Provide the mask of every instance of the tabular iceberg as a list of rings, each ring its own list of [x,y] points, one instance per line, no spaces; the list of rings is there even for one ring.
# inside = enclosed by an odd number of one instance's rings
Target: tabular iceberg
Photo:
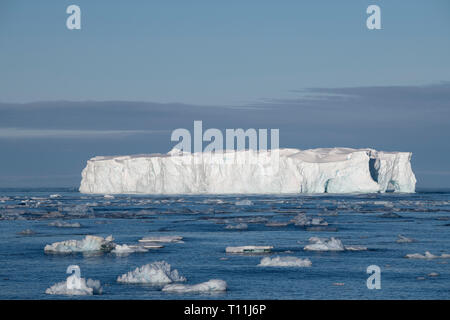
[[[222,194],[245,193],[261,194],[280,193],[369,193],[389,191],[411,193],[415,191],[416,178],[411,168],[410,160],[412,155],[410,152],[384,152],[370,149],[332,148],[323,148],[309,150],[283,149],[260,151],[249,150],[235,151],[227,151],[223,153],[189,153],[173,150],[167,154],[160,154],[108,157],[100,156],[90,159],[82,172],[80,193],[107,194]],[[249,158],[258,160],[248,162]]]

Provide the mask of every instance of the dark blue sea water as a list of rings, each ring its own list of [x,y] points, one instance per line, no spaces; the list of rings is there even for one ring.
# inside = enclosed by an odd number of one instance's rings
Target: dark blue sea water
[[[407,259],[405,254],[430,252],[436,255],[450,252],[450,192],[420,192],[413,194],[320,195],[210,196],[116,196],[112,199],[78,193],[74,190],[61,189],[57,190],[0,190],[0,299],[432,299],[450,299],[450,259]],[[81,239],[87,234],[104,236],[113,235],[116,243],[136,243],[141,237],[156,235],[178,235],[184,237],[184,243],[169,243],[160,249],[120,257],[110,253],[92,255],[74,254],[64,255],[44,254],[44,245],[70,239]],[[228,283],[228,290],[221,294],[174,294],[161,291],[161,287],[116,283],[118,276],[147,263],[164,260],[169,263],[192,284],[220,278]],[[73,264],[80,265],[82,277],[100,280],[103,287],[103,295],[75,297],[45,295],[45,289],[67,278],[66,267]],[[338,238],[346,245],[360,245],[368,247],[368,251],[310,252],[302,250],[312,236]],[[308,268],[258,267],[260,260],[267,256],[292,256],[311,259],[312,266]],[[329,223],[327,227],[313,228],[290,225],[279,227],[265,226],[269,222],[290,220],[301,212],[306,213],[307,217],[321,217]],[[275,247],[271,254],[249,255],[225,254],[225,247],[237,245],[271,245]],[[369,290],[366,285],[366,269],[370,264],[381,267],[381,290]],[[55,220],[81,224],[80,228],[63,228],[48,225]],[[227,224],[247,223],[249,229],[243,230],[226,229]],[[415,239],[413,243],[396,243],[398,234]],[[249,199],[252,205],[240,206],[235,202]],[[34,231],[29,235],[19,235],[25,228]],[[60,194],[59,198],[50,198],[51,194]]]

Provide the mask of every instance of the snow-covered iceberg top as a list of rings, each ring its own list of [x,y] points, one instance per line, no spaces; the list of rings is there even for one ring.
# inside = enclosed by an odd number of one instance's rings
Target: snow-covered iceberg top
[[[122,283],[136,283],[158,285],[169,284],[167,283],[186,281],[186,277],[180,276],[177,270],[172,270],[171,265],[164,261],[158,261],[153,263],[147,264],[137,268],[134,270],[122,275],[117,278],[117,282]]]
[[[238,151],[227,151],[223,153],[186,153],[170,152],[164,155],[160,154],[108,157],[100,156],[90,159],[82,172],[80,192],[98,194],[185,194],[280,193],[367,193],[391,191],[411,193],[415,191],[416,180],[410,162],[412,154],[408,152],[384,152],[370,149],[332,148],[322,148],[309,150],[289,149],[282,149],[263,151],[246,150]],[[245,162],[250,158],[258,161]],[[224,158],[233,159],[232,161],[223,161]]]
[[[361,246],[352,245],[348,246],[344,246],[341,240],[333,237],[329,238],[310,237],[309,239],[310,243],[304,247],[304,250],[309,251],[363,251],[367,250],[367,247]]]
[[[67,240],[50,244],[45,246],[44,251],[48,253],[65,253],[88,252],[94,252],[99,251],[108,252],[112,250],[115,246],[112,236],[109,236],[105,238],[99,236],[87,235],[84,239],[80,240]]]

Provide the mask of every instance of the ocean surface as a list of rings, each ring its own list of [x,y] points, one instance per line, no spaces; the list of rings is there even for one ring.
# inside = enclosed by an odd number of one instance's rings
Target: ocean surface
[[[2,189],[0,193],[0,299],[450,299],[450,258],[420,259],[405,258],[406,254],[430,252],[435,255],[450,254],[450,194],[449,190],[421,192],[413,194],[309,195],[160,196],[118,195],[111,197],[81,194],[72,189],[11,190]],[[195,284],[218,278],[227,282],[228,290],[223,293],[171,293],[161,291],[162,286],[117,283],[117,277],[145,264],[164,260],[187,279],[186,284]],[[44,245],[71,239],[80,240],[86,235],[113,236],[117,244],[136,244],[144,236],[183,236],[183,243],[163,243],[164,247],[146,252],[119,256],[113,253],[75,254],[44,254]],[[102,295],[80,296],[48,295],[45,289],[67,278],[66,270],[69,265],[79,265],[82,277],[100,280],[103,290]],[[304,251],[310,237],[337,238],[346,246],[365,246],[367,250],[358,251],[320,252]],[[313,264],[309,267],[258,267],[262,258],[269,256],[308,258]],[[271,253],[257,254],[226,254],[225,247],[243,245],[269,245],[274,247]],[[376,264],[380,269],[381,289],[368,289],[366,282],[369,275],[366,268]],[[303,212],[308,219],[321,218],[321,225],[300,226],[288,222]],[[54,221],[75,224],[71,227],[50,226]],[[399,234],[415,241],[405,243],[397,242]],[[239,224],[248,229],[229,229]],[[22,234],[27,228],[33,232]]]

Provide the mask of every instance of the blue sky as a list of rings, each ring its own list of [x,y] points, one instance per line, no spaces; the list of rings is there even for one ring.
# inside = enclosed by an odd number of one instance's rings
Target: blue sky
[[[280,145],[301,148],[342,146],[363,147],[414,152],[413,167],[418,177],[418,187],[450,187],[449,149],[450,127],[450,1],[362,1],[249,1],[41,1],[3,0],[0,4],[0,186],[76,186],[79,182],[79,174],[87,159],[93,155],[162,152],[171,149],[170,131],[178,127],[192,128],[192,120],[204,120],[204,126],[221,128],[250,127],[280,128]],[[381,6],[382,30],[370,31],[365,27],[366,9],[371,3]],[[82,30],[66,29],[66,7],[71,4],[80,5],[82,13]]]

